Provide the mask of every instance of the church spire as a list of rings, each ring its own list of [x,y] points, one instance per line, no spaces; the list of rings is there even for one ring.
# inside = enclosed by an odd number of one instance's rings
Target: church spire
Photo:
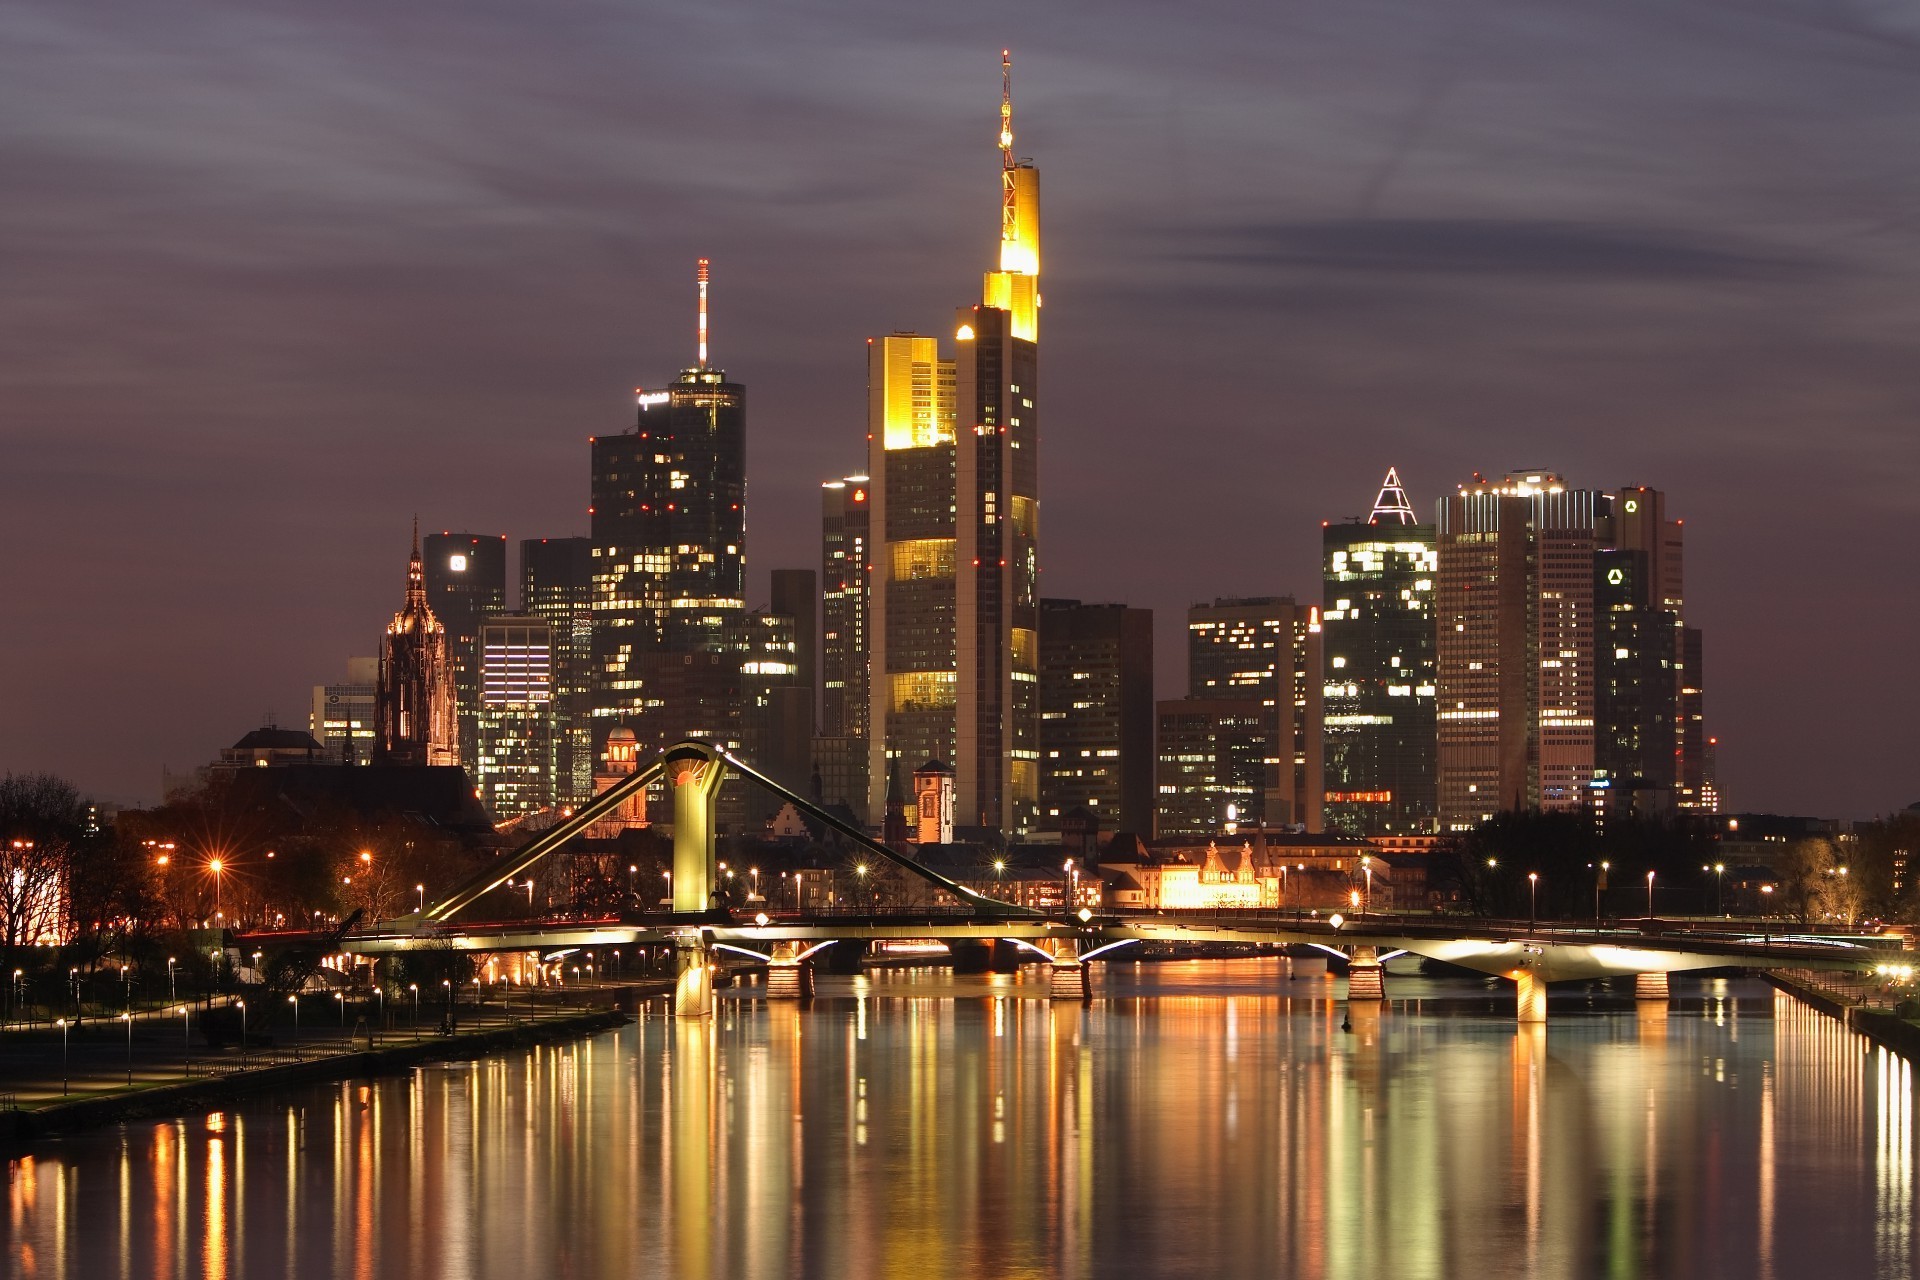
[[[426,594],[424,582],[424,570],[418,528],[417,513],[414,518],[406,600],[409,612],[423,611],[426,606]]]
[[[1374,505],[1368,524],[1375,525],[1383,523],[1417,524],[1419,521],[1397,474],[1397,469],[1390,466]]]

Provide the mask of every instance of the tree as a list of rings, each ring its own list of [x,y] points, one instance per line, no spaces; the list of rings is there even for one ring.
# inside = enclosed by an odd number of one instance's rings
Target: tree
[[[75,845],[84,837],[84,808],[73,786],[53,775],[7,775],[0,779],[0,961],[7,976],[19,965],[21,949],[42,942],[65,942],[70,932],[69,903]],[[15,983],[4,982],[7,1015],[11,1017]]]
[[[1804,926],[1817,914],[1823,913],[1827,906],[1827,896],[1831,891],[1830,881],[1834,878],[1841,864],[1833,843],[1824,837],[1815,837],[1799,841],[1790,846],[1780,865],[1780,895],[1784,909]]]

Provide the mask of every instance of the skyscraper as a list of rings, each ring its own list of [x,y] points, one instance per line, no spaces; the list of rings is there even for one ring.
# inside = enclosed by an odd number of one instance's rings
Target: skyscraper
[[[552,650],[555,796],[559,804],[576,806],[592,796],[595,760],[591,718],[593,678],[592,647],[593,562],[591,538],[584,537],[522,540],[521,547],[522,610],[525,615],[542,620],[550,627]]]
[[[1323,645],[1324,649],[1325,817],[1328,829],[1363,835],[1415,834],[1433,831],[1436,819],[1435,760],[1434,587],[1436,568],[1433,525],[1418,522],[1395,470],[1389,470],[1369,518],[1324,526]]]
[[[1223,598],[1190,607],[1188,618],[1189,693],[1195,699],[1254,698],[1265,708],[1264,779],[1260,795],[1240,807],[1239,821],[1320,829],[1324,794],[1322,640],[1319,607],[1298,604],[1290,597]]]
[[[451,664],[462,744],[473,744],[478,703],[478,633],[482,620],[506,609],[506,537],[445,532],[427,536],[422,547],[428,604],[447,632],[448,656]]]
[[[1606,494],[1569,488],[1558,475],[1532,471],[1490,483],[1480,478],[1437,505],[1437,729],[1439,802],[1444,829],[1466,829],[1501,809],[1571,809],[1580,807],[1594,768],[1594,651],[1593,570]]]
[[[1152,611],[1115,604],[1086,604],[1073,600],[1042,600],[1040,635],[1041,820],[1052,825],[1075,808],[1087,808],[1107,831],[1128,831],[1144,839],[1152,835],[1155,786]]]
[[[1173,836],[1206,837],[1220,833],[1229,823],[1261,826],[1266,798],[1269,711],[1260,698],[1191,697],[1158,702],[1155,836],[1162,838]]]
[[[1610,814],[1664,812],[1676,801],[1689,731],[1680,522],[1665,519],[1664,495],[1642,486],[1609,491],[1573,489],[1549,472],[1516,472],[1495,483],[1481,478],[1438,505],[1437,730],[1441,820],[1445,829],[1467,828],[1502,809],[1576,809],[1604,789]]]
[[[869,428],[874,552],[870,725],[874,738],[873,788],[882,785],[894,760],[912,769],[929,758],[953,762],[959,825],[1022,831],[1032,826],[1038,811],[1038,479],[1037,332],[1040,260],[1038,171],[1013,151],[1009,63],[1003,54],[999,268],[985,274],[981,304],[959,310],[954,325],[955,359],[945,360],[934,338],[903,332],[869,342]]]
[[[699,312],[697,360],[663,389],[636,389],[637,421],[632,432],[593,438],[591,518],[595,687],[593,713],[596,748],[614,726],[633,727],[643,747],[657,735],[639,722],[665,708],[648,683],[677,679],[698,664],[682,659],[728,652],[736,658],[731,680],[737,683],[744,608],[745,388],[708,363],[708,262],[700,260],[697,275]],[[702,721],[703,715],[667,716],[669,720]]]
[[[458,725],[446,631],[429,605],[416,520],[404,606],[388,626],[381,651],[377,696],[377,735],[374,750],[375,763],[436,766],[459,764]]]
[[[820,658],[822,685],[821,737],[866,739],[868,719],[868,624],[871,530],[868,476],[856,475],[823,484],[821,603],[822,628]]]
[[[531,813],[556,806],[553,632],[548,622],[528,616],[496,615],[480,623],[477,649],[479,660],[479,695],[475,718],[477,729],[472,756],[472,776],[490,812],[499,820]]]

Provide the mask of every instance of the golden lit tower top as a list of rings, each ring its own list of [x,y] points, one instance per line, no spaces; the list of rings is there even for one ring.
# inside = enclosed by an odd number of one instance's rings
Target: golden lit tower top
[[[1031,163],[1016,160],[1013,150],[1012,111],[1010,81],[1010,51],[1003,50],[1003,89],[998,140],[1003,159],[1002,224],[998,270],[985,274],[983,304],[1011,312],[1013,336],[1031,341],[1037,340],[1037,315],[1040,304],[1039,288],[1040,248],[1038,172]]]

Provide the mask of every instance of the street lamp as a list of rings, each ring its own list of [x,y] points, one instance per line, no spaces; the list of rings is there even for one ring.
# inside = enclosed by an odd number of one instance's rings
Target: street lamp
[[[409,984],[409,989],[412,994],[413,1006],[412,1024],[416,1041],[419,1037],[418,1024],[419,1000],[419,989],[417,984]]]
[[[121,1015],[127,1026],[127,1083],[130,1088],[133,1081],[133,1017],[130,1009]]]
[[[69,1067],[70,1059],[70,1025],[68,1019],[62,1018],[57,1020],[57,1024],[63,1031],[63,1096],[69,1092],[70,1071]]]
[[[1649,920],[1654,917],[1654,884],[1656,872],[1651,869],[1646,874],[1648,905],[1647,913]]]
[[[300,1059],[301,1053],[299,1025],[299,1008],[297,994],[288,995],[288,1002],[292,1007],[295,1038],[294,1044],[296,1060]]]
[[[1537,872],[1528,872],[1530,896],[1530,928],[1532,928],[1537,919],[1537,885],[1539,877]]]
[[[216,919],[221,917],[221,883],[222,875],[225,865],[221,858],[214,857],[207,864],[216,881]]]
[[[416,891],[419,896],[419,911],[424,914],[425,903],[424,894],[424,883],[416,884]]]
[[[1716,862],[1713,867],[1716,878],[1716,913],[1724,916],[1724,874],[1725,868],[1724,863]]]
[[[1595,920],[1597,924],[1602,919],[1601,902],[1601,893],[1606,886],[1607,874],[1610,868],[1610,861],[1603,860],[1599,864],[1599,873],[1596,877],[1595,886]]]
[[[169,982],[169,1002],[177,1002],[177,995],[175,971],[176,967],[176,957],[169,956],[167,960],[167,966]]]
[[[1371,882],[1372,874],[1370,855],[1362,857],[1362,868],[1365,875],[1366,885],[1363,914],[1370,914],[1371,890]]]
[[[183,1017],[183,1038],[186,1057],[184,1073],[187,1077],[191,1077],[191,1045],[190,1022],[190,1005],[180,1005],[177,1010]]]
[[[636,892],[635,879],[637,872],[637,865],[630,864],[628,868],[629,880],[629,896],[633,897],[637,896]]]

